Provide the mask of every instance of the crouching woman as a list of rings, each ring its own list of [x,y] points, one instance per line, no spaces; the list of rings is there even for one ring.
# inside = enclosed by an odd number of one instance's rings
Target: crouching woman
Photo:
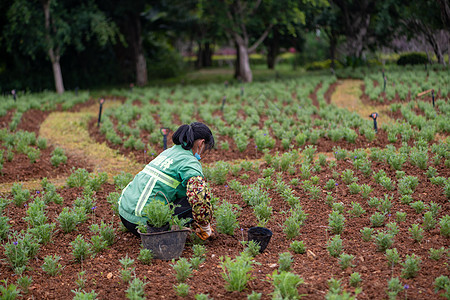
[[[119,213],[123,224],[130,232],[139,237],[137,230],[137,225],[148,220],[142,216],[143,207],[151,201],[159,200],[165,203],[170,202],[176,206],[174,214],[181,218],[192,218],[195,231],[199,237],[205,240],[212,235],[211,222],[213,213],[210,201],[210,193],[205,181],[200,162],[201,155],[205,155],[207,151],[213,148],[215,142],[211,131],[204,123],[194,122],[189,125],[185,124],[179,127],[172,137],[174,146],[164,151],[154,159],[140,172],[133,179],[122,192],[119,202]]]

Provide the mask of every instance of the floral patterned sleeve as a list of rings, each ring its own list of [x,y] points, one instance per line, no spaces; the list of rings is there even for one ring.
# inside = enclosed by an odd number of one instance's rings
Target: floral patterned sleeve
[[[187,183],[187,193],[186,193],[188,201],[192,208],[193,219],[198,225],[203,226],[210,224],[212,217],[212,206],[210,200],[211,198],[209,189],[203,177],[199,176],[195,176],[190,178]]]

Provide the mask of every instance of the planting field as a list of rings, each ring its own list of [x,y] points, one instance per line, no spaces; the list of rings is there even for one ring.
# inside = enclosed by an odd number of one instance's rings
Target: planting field
[[[421,68],[408,69],[408,77],[399,68],[386,69],[387,84],[384,90],[381,71],[366,72],[364,80],[339,80],[335,77],[312,75],[290,80],[228,85],[179,86],[108,91],[99,127],[98,102],[86,93],[58,95],[19,95],[17,102],[5,97],[0,103],[0,281],[0,293],[5,298],[19,292],[24,299],[142,299],[248,299],[351,299],[442,299],[450,297],[450,137],[450,86],[447,71],[426,71]],[[180,124],[201,121],[211,127],[217,146],[202,159],[203,170],[212,190],[215,213],[213,238],[205,242],[190,234],[180,260],[174,261],[151,260],[133,235],[124,231],[117,213],[117,201],[121,191],[140,169],[163,150],[161,128],[169,128],[168,147],[172,145],[171,134]],[[274,233],[266,250],[260,254],[247,242],[247,230],[255,226],[267,227]],[[376,133],[369,113],[378,112]],[[430,93],[417,97],[420,92],[434,88],[435,106]]]

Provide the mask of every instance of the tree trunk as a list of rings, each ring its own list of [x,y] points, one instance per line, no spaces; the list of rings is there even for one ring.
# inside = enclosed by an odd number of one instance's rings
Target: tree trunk
[[[273,70],[275,66],[277,55],[278,57],[280,45],[279,44],[279,35],[278,30],[274,29],[273,32],[273,37],[269,42],[267,60],[267,64],[268,68]]]
[[[204,50],[202,54],[202,63],[204,67],[211,67],[212,65],[212,56],[213,52],[210,46],[210,42],[205,42],[204,46]]]
[[[212,53],[209,42],[204,42],[206,43],[199,42],[198,45],[197,59],[196,64],[195,63],[196,68],[208,67],[212,66]]]
[[[141,27],[141,23],[138,15],[134,17],[135,23],[135,29],[133,42],[134,46],[135,57],[136,71],[136,84],[139,86],[143,86],[147,84],[148,80],[148,75],[146,61],[142,45]]]
[[[247,82],[252,82],[252,72],[250,68],[250,64],[248,51],[247,47],[243,44],[238,44],[239,62],[239,73],[237,77],[239,80],[239,77],[242,81]]]
[[[239,47],[236,41],[235,42],[236,57],[235,64],[235,71],[234,78],[236,78],[236,79],[240,77],[240,59]]]
[[[56,90],[59,95],[65,92],[63,81],[61,69],[60,64],[60,54],[58,48],[55,50],[51,47],[47,50],[52,66]],[[44,12],[45,20],[46,35],[45,37],[49,45],[51,45],[51,37],[50,30],[51,32],[50,23],[50,0],[46,0],[42,2]]]
[[[329,52],[330,50],[331,67],[334,71],[335,67],[335,57],[336,53],[337,39],[332,35],[330,38],[330,45]]]
[[[53,49],[49,49],[49,56],[51,60],[54,78],[56,90],[58,94],[60,94],[64,93],[65,89],[64,87],[62,74],[60,64],[60,59],[59,55],[55,55],[53,51]]]

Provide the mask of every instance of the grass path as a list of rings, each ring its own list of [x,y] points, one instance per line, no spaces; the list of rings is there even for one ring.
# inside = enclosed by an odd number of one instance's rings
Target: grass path
[[[361,117],[365,119],[369,119],[369,115],[374,112],[378,112],[379,116],[377,120],[379,129],[383,123],[391,124],[395,122],[389,117],[388,118],[387,112],[390,110],[389,105],[376,105],[378,106],[367,105],[363,103],[360,98],[362,94],[361,88],[360,88],[363,83],[363,80],[346,79],[348,80],[338,80],[339,85],[337,87],[335,91],[331,96],[331,103],[332,103],[341,108],[345,108],[350,111],[358,113]]]
[[[141,170],[143,166],[132,159],[122,155],[117,151],[110,148],[105,144],[99,144],[90,138],[87,128],[89,120],[97,115],[98,109],[98,105],[94,105],[79,112],[52,112],[41,125],[39,135],[47,139],[49,145],[63,148],[67,154],[85,159],[90,164],[94,166],[94,173],[107,172],[110,181],[112,182],[114,176],[123,171],[134,175]],[[24,188],[31,189],[40,189],[40,180],[30,180],[25,182],[20,182]],[[62,186],[66,183],[67,175],[55,178],[48,178],[50,182],[58,186]],[[13,183],[0,184],[0,192],[10,192]],[[108,101],[107,103],[111,106],[121,104],[118,102]]]

